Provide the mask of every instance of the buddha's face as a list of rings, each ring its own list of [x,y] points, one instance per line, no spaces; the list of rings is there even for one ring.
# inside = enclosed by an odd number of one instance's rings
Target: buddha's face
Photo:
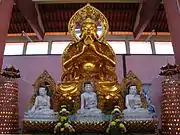
[[[45,88],[41,87],[39,89],[39,95],[43,96],[47,94],[47,92]]]
[[[86,19],[82,25],[81,30],[82,36],[95,36],[96,37],[97,30],[97,26],[95,22],[94,21],[90,19]]]
[[[137,91],[137,90],[136,86],[130,86],[129,90],[129,94],[135,95]]]
[[[84,89],[85,92],[92,92],[93,90],[92,84],[85,84]]]

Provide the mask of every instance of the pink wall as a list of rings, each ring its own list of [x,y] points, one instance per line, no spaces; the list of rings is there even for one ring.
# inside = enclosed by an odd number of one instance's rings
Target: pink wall
[[[163,81],[163,77],[159,76],[157,77],[152,80],[152,84],[150,89],[151,93],[150,91],[150,96],[152,100],[152,102],[155,106],[156,110],[156,114],[160,122],[161,111],[161,107],[160,109],[161,105],[160,107],[162,99],[161,96],[162,98],[162,91],[161,82]],[[161,122],[160,125],[158,126],[161,126]]]
[[[4,58],[4,62],[3,67],[8,66],[14,65],[16,68],[20,69],[21,77],[19,81],[19,85],[20,89],[19,94],[19,116],[21,120],[23,117],[24,112],[28,110],[28,106],[30,98],[33,94],[33,89],[32,85],[38,76],[45,70],[47,70],[51,75],[54,79],[56,81],[60,81],[60,78],[62,74],[61,65],[61,57],[56,55],[49,55],[45,56],[5,56]],[[150,56],[142,55],[134,55],[130,56],[127,56],[126,59],[127,71],[131,70],[136,73],[140,80],[141,79],[143,83],[152,83],[151,92],[151,96],[156,107],[159,116],[160,112],[160,98],[159,98],[161,93],[160,86],[160,82],[162,81],[157,81],[158,77],[158,74],[160,70],[159,68],[163,65],[167,63],[167,57],[165,56],[157,56],[148,55]],[[122,57],[121,55],[117,55],[117,63],[116,70],[118,77],[119,82],[121,82],[123,78],[123,66]],[[174,63],[174,57],[169,55],[168,59],[170,63]]]
[[[122,56],[121,55],[117,55],[116,58],[116,64],[117,62],[116,67],[116,73],[118,77],[118,81],[121,82],[123,78],[123,65]]]
[[[174,64],[174,56],[169,56],[153,55],[134,55],[130,56],[127,56],[126,59],[127,73],[130,70],[132,70],[139,78],[144,83],[152,83],[152,80],[157,77],[160,71],[160,67],[163,65],[167,64],[167,62]]]

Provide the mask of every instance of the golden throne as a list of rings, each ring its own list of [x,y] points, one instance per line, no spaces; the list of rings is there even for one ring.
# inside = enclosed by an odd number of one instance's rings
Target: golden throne
[[[61,83],[57,84],[57,88],[55,93],[55,97],[56,103],[55,108],[57,111],[62,104],[66,104],[70,110],[70,111],[75,112],[79,109],[80,105],[80,96],[82,92],[81,89],[82,84],[86,81],[92,81],[95,85],[96,91],[98,98],[98,106],[103,112],[112,111],[114,106],[117,105],[122,108],[124,99],[123,92],[120,85],[117,80],[117,76],[115,72],[116,64],[115,54],[113,50],[110,45],[106,42],[105,38],[109,27],[108,22],[106,18],[100,11],[89,4],[88,4],[77,11],[72,17],[69,22],[68,27],[69,32],[73,38],[73,42],[70,43],[64,51],[62,58],[62,62],[63,74],[61,78]],[[97,34],[97,27],[99,24],[102,28],[102,34],[100,35]],[[79,36],[76,34],[75,30],[79,25],[81,30],[81,35]]]
[[[54,102],[55,102],[53,98],[54,98],[54,92],[56,88],[56,83],[49,73],[45,70],[38,76],[38,77],[35,81],[33,85],[34,90],[34,94],[31,98],[30,103],[30,108],[34,105],[35,99],[38,93],[38,90],[40,86],[47,86],[48,88],[48,94],[47,92],[48,96],[52,97],[51,98],[51,102],[50,100],[51,104],[51,108],[54,108]]]

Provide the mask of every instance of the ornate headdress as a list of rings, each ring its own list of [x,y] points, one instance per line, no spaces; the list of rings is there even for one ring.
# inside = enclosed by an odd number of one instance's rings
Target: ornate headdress
[[[85,23],[92,23],[97,25],[97,23],[92,19],[88,17],[89,18],[87,18],[83,21],[82,21],[81,25]]]

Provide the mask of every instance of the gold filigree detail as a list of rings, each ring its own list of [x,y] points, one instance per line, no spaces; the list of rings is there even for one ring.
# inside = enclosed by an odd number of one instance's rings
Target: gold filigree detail
[[[55,101],[54,108],[58,112],[61,105],[66,105],[69,111],[72,111],[70,112],[75,113],[80,107],[80,102],[81,86],[81,82],[73,82],[68,83],[65,83],[57,84],[55,96],[54,101]]]
[[[133,120],[129,121],[125,121],[122,123],[124,123],[126,127],[128,132],[139,133],[141,132],[146,133],[146,132],[150,133],[154,133],[155,132],[155,128],[157,127],[155,127],[158,123],[158,121],[156,120],[141,120],[135,121],[137,120]]]
[[[27,120],[23,120],[22,125],[23,123],[23,131],[22,129],[23,134],[34,134],[34,132],[43,132],[44,134],[47,133],[53,133],[53,130],[55,126],[57,123],[56,121],[35,121]]]
[[[81,23],[84,19],[88,18],[88,17],[96,21],[100,22],[100,23],[102,27],[102,34],[98,37],[99,41],[103,41],[108,32],[109,28],[109,26],[107,18],[103,15],[101,11],[100,11],[96,8],[92,6],[89,4],[87,4],[87,5],[77,11],[71,18],[68,25],[68,30],[72,37],[73,37],[74,41],[78,42],[80,39],[77,35],[75,31],[76,27],[79,22]]]
[[[137,91],[140,92],[142,89],[142,83],[139,78],[135,75],[136,74],[131,71],[130,70],[124,79],[123,78],[122,84],[122,88],[123,90],[127,90],[128,87],[132,85],[135,85],[137,87]],[[129,93],[127,91],[124,92]]]
[[[156,120],[145,120],[143,121],[123,121],[126,127],[128,132],[143,133],[154,133],[156,126],[157,124],[158,126],[158,121]],[[23,133],[31,133],[34,131],[49,133],[53,133],[53,130],[57,122],[41,121],[25,121],[24,119],[23,124]],[[70,123],[74,128],[76,132],[85,132],[83,131],[92,132],[105,132],[108,127],[109,123],[109,122],[105,121],[107,122],[88,123],[72,122]]]
[[[56,83],[49,73],[45,70],[44,69],[44,73],[43,71],[38,78],[36,80],[33,85],[35,92],[36,94],[37,92],[37,91],[40,85],[44,85],[45,82],[49,84],[49,86],[47,87],[49,87],[51,92],[53,93],[56,87]]]
[[[33,85],[34,91],[34,95],[31,97],[30,106],[31,107],[34,105],[35,99],[37,95],[39,87],[45,85],[45,83],[49,84],[47,85],[49,89],[48,93],[51,94],[48,96],[53,96],[53,94],[56,89],[56,83],[49,73],[45,70],[44,69],[44,73],[43,71],[36,80]],[[51,101],[53,102],[52,98]]]

